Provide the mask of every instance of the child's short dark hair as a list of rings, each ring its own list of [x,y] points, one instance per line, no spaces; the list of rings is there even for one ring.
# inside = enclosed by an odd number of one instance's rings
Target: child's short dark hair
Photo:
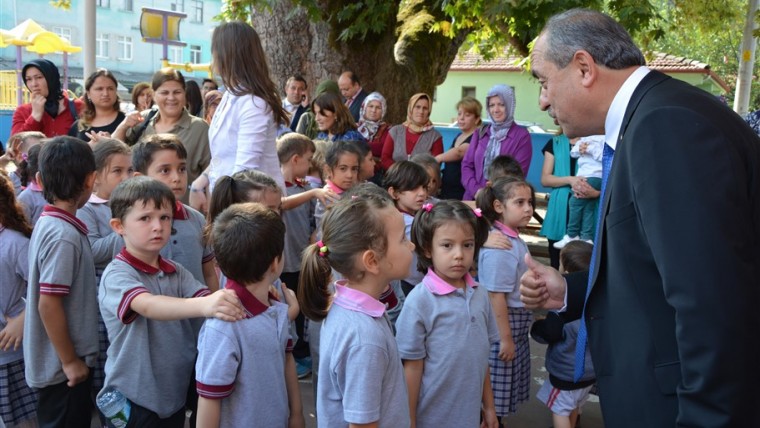
[[[275,259],[283,257],[284,248],[285,226],[280,216],[275,212],[258,203],[243,203],[232,205],[223,211],[213,223],[212,234],[213,247],[216,260],[225,276],[242,284],[261,281]]]
[[[356,155],[360,164],[363,156],[356,144],[346,141],[336,141],[329,145],[325,157],[325,163],[330,169],[335,168],[340,160],[341,155],[348,153]]]
[[[440,171],[440,165],[435,158],[431,155],[427,153],[418,153],[411,157],[410,161],[420,165],[426,168],[430,168],[435,171]]]
[[[175,134],[156,134],[148,136],[142,141],[132,146],[132,162],[134,170],[142,174],[146,174],[149,167],[153,160],[153,155],[157,152],[163,150],[170,150],[175,151],[179,159],[187,159],[187,153],[186,149],[180,140]]]
[[[128,179],[120,183],[112,192],[109,201],[113,219],[118,219],[123,221],[129,211],[138,201],[142,201],[144,207],[151,201],[156,209],[167,206],[173,210],[176,200],[174,195],[170,188],[163,183],[147,176],[137,176]]]
[[[565,271],[571,273],[589,270],[590,263],[593,252],[593,245],[585,241],[579,240],[568,242],[560,252],[560,261]]]
[[[295,155],[303,156],[310,151],[315,154],[316,148],[314,142],[306,136],[295,132],[290,132],[283,135],[277,139],[277,153],[280,164],[285,164]]]
[[[362,140],[346,140],[346,142],[350,143],[354,145],[355,145],[359,152],[360,156],[360,161],[366,157],[367,155],[371,150],[368,143],[366,141]]]
[[[129,146],[119,140],[111,138],[107,138],[105,139],[100,139],[93,150],[97,171],[101,171],[106,168],[108,168],[112,156],[119,154],[128,156],[131,154],[131,150]]]
[[[521,178],[512,176],[505,176],[497,179],[492,183],[479,191],[476,197],[476,206],[481,209],[483,216],[491,223],[498,221],[501,216],[496,211],[493,206],[495,201],[505,201],[513,196],[515,189],[522,187],[528,187],[531,191],[531,202],[535,207],[535,190],[528,182]]]
[[[418,211],[413,222],[411,230],[411,240],[414,244],[417,256],[417,268],[419,272],[426,273],[428,268],[432,267],[432,259],[428,256],[432,251],[432,243],[436,229],[446,222],[453,221],[468,225],[472,228],[475,245],[475,257],[477,257],[479,250],[488,238],[489,226],[486,220],[476,215],[472,208],[460,201],[454,200],[442,200],[435,204],[430,204],[430,209],[424,208]]]
[[[511,176],[520,178],[524,178],[524,173],[520,164],[516,161],[514,157],[507,155],[501,155],[496,157],[488,168],[488,176],[491,181],[494,181],[499,178],[504,177]]]
[[[415,189],[421,186],[426,187],[429,181],[429,177],[424,167],[416,163],[409,161],[400,161],[395,163],[387,170],[383,179],[383,186],[386,190],[392,188],[397,192],[401,192]]]
[[[82,196],[86,180],[90,174],[96,170],[94,155],[89,145],[83,141],[73,137],[65,136],[60,136],[51,139],[44,144],[40,152],[39,167],[43,190],[43,195],[46,201],[52,204],[57,200],[64,201],[70,201],[75,200]]]
[[[386,190],[371,182],[366,182],[364,183],[360,183],[345,191],[342,196],[342,199],[351,198],[374,197],[374,198],[387,199],[390,203],[394,202]]]

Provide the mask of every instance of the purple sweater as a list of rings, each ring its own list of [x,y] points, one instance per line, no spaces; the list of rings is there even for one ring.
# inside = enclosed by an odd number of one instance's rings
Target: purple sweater
[[[483,164],[492,127],[488,126],[475,132],[472,136],[470,144],[461,165],[461,181],[465,191],[463,200],[473,200],[477,191],[486,186],[486,180],[484,176]],[[513,124],[501,144],[500,155],[509,155],[516,159],[527,177],[532,155],[532,146],[530,134],[524,127]]]

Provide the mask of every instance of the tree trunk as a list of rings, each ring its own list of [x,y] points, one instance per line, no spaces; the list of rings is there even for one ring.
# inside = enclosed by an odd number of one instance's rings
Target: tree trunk
[[[432,96],[436,86],[442,83],[466,35],[461,34],[452,39],[437,33],[430,33],[426,30],[407,35],[400,35],[396,23],[390,23],[382,34],[368,34],[365,40],[337,41],[336,31],[327,21],[311,22],[304,10],[295,9],[290,0],[277,1],[271,11],[252,11],[252,23],[262,38],[264,49],[268,56],[272,77],[282,90],[288,77],[294,74],[302,74],[308,82],[309,91],[312,96],[317,83],[325,79],[337,79],[343,70],[353,70],[359,77],[366,92],[378,91],[386,98],[388,105],[386,121],[393,124],[403,122],[406,118],[408,100],[414,93],[425,92]]]
[[[757,26],[755,17],[758,7],[758,0],[749,0],[748,5],[748,10],[746,18],[739,61],[739,66],[734,103],[734,109],[739,115],[744,116],[748,113],[751,89],[753,71],[755,60],[756,39],[753,33]]]

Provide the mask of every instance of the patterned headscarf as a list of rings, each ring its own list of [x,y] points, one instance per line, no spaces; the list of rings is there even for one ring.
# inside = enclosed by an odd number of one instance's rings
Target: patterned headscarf
[[[30,61],[22,68],[22,76],[25,80],[26,71],[31,67],[38,68],[47,81],[48,91],[44,108],[47,113],[53,118],[57,118],[59,107],[59,101],[63,96],[61,87],[60,76],[58,69],[51,61],[43,58],[39,58]]]
[[[408,105],[407,116],[407,120],[402,124],[414,133],[420,134],[429,130],[433,128],[432,122],[428,119],[426,123],[422,124],[417,123],[413,121],[412,116],[413,109],[415,105],[420,99],[425,98],[428,102],[430,108],[429,112],[432,112],[432,101],[430,96],[424,93],[417,93],[411,97]]]
[[[384,122],[383,120],[387,110],[387,104],[385,98],[378,92],[372,92],[366,97],[362,103],[360,111],[360,119],[357,125],[358,126],[358,130],[367,141],[371,141],[374,137],[378,129]],[[380,119],[376,121],[371,121],[365,118],[365,112],[366,108],[371,101],[378,101],[381,105],[381,109],[382,111]]]
[[[486,99],[486,108],[488,117],[491,122],[490,129],[490,138],[485,152],[483,168],[484,177],[488,180],[488,168],[495,158],[499,156],[502,141],[505,139],[514,121],[515,101],[514,89],[508,86],[499,84],[491,88],[487,94]],[[497,122],[492,118],[488,107],[489,99],[495,96],[499,97],[505,106],[506,112],[506,116],[503,122]]]

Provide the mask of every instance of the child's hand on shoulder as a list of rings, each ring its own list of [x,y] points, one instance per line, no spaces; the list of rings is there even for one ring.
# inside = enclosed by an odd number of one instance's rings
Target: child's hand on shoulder
[[[206,301],[203,313],[205,317],[213,317],[225,321],[236,321],[244,318],[245,314],[239,299],[233,290],[225,289],[217,291],[210,295],[205,297]]]
[[[510,239],[502,233],[496,230],[489,232],[488,237],[486,241],[483,246],[487,248],[510,250],[512,247],[512,243]]]
[[[318,199],[322,204],[327,205],[333,204],[339,200],[338,195],[331,189],[326,187],[319,189],[313,189],[314,193],[314,197]]]

